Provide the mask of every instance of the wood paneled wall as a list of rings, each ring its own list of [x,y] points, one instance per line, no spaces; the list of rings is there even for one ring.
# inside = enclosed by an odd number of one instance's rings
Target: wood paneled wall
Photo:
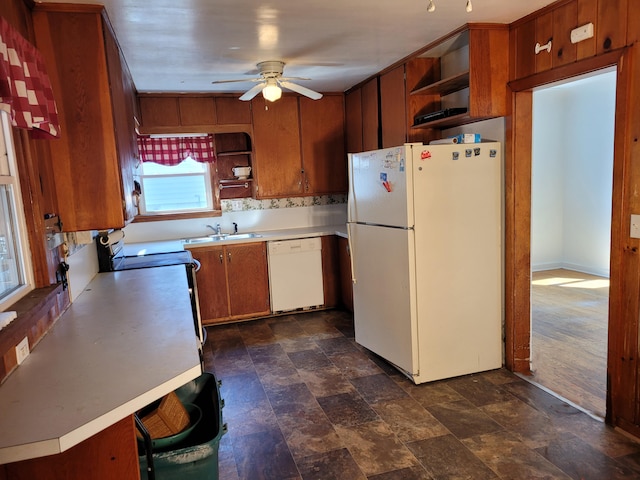
[[[531,93],[533,88],[613,65],[617,67],[617,77],[611,235],[611,275],[608,350],[608,377],[607,421],[640,437],[640,374],[638,361],[640,324],[640,240],[630,238],[629,225],[631,213],[640,213],[640,200],[636,193],[640,187],[640,111],[635,107],[640,101],[640,18],[634,10],[631,0],[561,0],[511,25],[510,86],[513,92],[512,115],[507,119],[506,194],[506,261],[505,268],[506,356],[508,366],[516,371],[528,372],[530,357],[529,333],[530,325],[530,219],[531,197],[530,175],[531,167]],[[567,40],[572,29],[590,22],[594,24],[595,34],[593,38],[574,44]],[[535,43],[543,44],[552,39],[552,53],[534,54]]]
[[[44,213],[57,213],[56,189],[53,180],[53,168],[49,148],[49,140],[34,140],[27,130],[13,128],[13,137],[15,146],[30,248],[36,289],[10,308],[18,312],[18,318],[8,327],[0,333],[0,382],[16,367],[14,346],[26,336],[32,349],[52,326],[69,304],[68,291],[63,291],[62,286],[57,284],[56,273],[60,262],[63,257],[61,247],[49,251],[46,245],[46,230],[44,220]],[[33,43],[34,36],[31,15],[32,2],[28,0],[2,0],[0,4],[0,14],[26,38]]]

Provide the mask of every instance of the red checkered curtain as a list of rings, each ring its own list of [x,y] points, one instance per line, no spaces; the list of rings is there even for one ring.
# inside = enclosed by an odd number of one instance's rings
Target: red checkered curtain
[[[142,162],[152,162],[169,166],[177,165],[188,157],[192,158],[198,162],[204,163],[209,162],[215,162],[216,159],[214,147],[213,135],[205,135],[207,136],[187,137],[160,137],[138,136],[137,141],[140,155]]]
[[[60,131],[57,110],[49,78],[46,72],[44,61],[37,49],[16,31],[4,18],[0,17],[0,109],[7,111],[10,115],[13,126],[32,130],[32,136],[36,138],[44,138],[59,137]]]

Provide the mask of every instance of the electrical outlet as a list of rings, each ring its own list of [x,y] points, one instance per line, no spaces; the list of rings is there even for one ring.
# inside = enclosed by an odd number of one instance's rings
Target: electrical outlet
[[[238,211],[242,210],[242,201],[238,200],[232,200],[231,203],[231,209],[234,211]]]
[[[16,352],[17,364],[20,365],[26,359],[30,352],[29,348],[28,337],[24,337],[22,341],[16,346]]]

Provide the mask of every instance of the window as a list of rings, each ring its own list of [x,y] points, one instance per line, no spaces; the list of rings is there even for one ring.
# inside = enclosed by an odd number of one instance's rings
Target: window
[[[218,195],[214,195],[213,188],[216,184],[212,180],[215,173],[215,151],[213,135],[193,134],[195,135],[159,135],[139,136],[137,140],[142,162],[138,165],[137,174],[142,192],[139,198],[139,209],[141,216],[148,216],[151,221],[154,215],[179,214],[206,214],[220,208]]]
[[[198,163],[192,157],[188,157],[179,164],[172,166],[161,165],[153,162],[147,162],[141,163],[139,168],[143,194],[140,198],[140,214],[147,215],[186,212],[209,211],[213,210],[213,199],[211,181],[210,163]]]
[[[19,180],[12,140],[12,133],[9,116],[6,112],[0,110],[0,240],[0,310],[5,310],[9,305],[17,300],[33,288],[33,281],[26,229],[21,198]]]

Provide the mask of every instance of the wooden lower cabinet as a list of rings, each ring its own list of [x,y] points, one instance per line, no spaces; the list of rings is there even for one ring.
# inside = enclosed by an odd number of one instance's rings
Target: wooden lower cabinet
[[[202,265],[197,275],[199,304],[203,325],[234,319],[250,318],[270,314],[270,309],[266,246],[265,242],[203,247],[191,250],[193,256]]]
[[[140,476],[135,428],[133,416],[129,416],[62,453],[8,464],[0,465],[0,480],[44,479],[53,480],[68,480],[83,479],[106,480],[118,479],[125,480],[139,480]]]
[[[338,259],[340,271],[341,298],[343,306],[350,311],[353,311],[353,297],[352,276],[350,252],[348,239],[343,237],[338,237]]]
[[[337,236],[333,235],[327,235],[321,237],[322,245],[322,270],[323,278],[324,308],[332,308],[340,305],[340,279],[337,248],[338,250]]]

